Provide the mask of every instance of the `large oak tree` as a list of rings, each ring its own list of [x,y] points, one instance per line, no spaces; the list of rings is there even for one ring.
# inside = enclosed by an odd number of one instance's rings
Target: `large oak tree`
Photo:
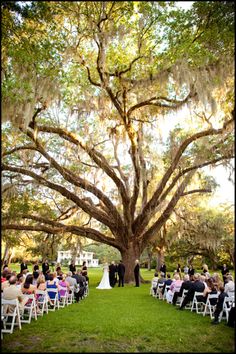
[[[196,2],[188,12],[175,7],[172,2],[35,2],[18,7],[17,2],[3,3],[3,62],[2,66],[3,82],[3,119],[8,122],[3,128],[2,158],[3,182],[18,188],[18,199],[25,193],[31,201],[25,211],[12,215],[6,206],[3,217],[3,229],[42,231],[52,234],[69,233],[105,243],[118,249],[126,266],[126,281],[132,281],[134,261],[139,258],[145,248],[158,234],[180,199],[185,198],[187,203],[192,194],[211,192],[211,182],[201,171],[202,167],[229,162],[233,157],[233,123],[234,117],[233,94],[234,10],[232,2]],[[179,119],[179,126],[163,128],[164,122]],[[45,209],[32,207],[36,200],[44,201]]]

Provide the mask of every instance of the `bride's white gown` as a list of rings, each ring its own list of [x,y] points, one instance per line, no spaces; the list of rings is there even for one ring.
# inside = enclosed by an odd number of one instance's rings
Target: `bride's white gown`
[[[103,269],[103,275],[99,285],[95,288],[100,289],[112,289],[111,285],[110,287],[109,277],[108,266],[105,265]]]

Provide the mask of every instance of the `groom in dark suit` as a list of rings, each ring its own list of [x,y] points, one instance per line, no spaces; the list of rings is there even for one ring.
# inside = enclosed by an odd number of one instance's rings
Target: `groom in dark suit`
[[[114,261],[113,260],[109,266],[109,280],[111,287],[114,287],[116,283],[116,276],[117,268]]]
[[[124,280],[125,270],[125,266],[122,261],[121,259],[120,261],[117,268],[118,275],[119,279],[119,283],[118,287],[120,287],[122,285],[123,288],[124,286]]]

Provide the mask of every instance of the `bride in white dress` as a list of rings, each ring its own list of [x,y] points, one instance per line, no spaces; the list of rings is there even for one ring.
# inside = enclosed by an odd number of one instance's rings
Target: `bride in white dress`
[[[103,275],[99,285],[95,288],[100,289],[112,289],[111,285],[110,287],[109,276],[108,267],[108,263],[105,263],[105,264],[103,268]]]

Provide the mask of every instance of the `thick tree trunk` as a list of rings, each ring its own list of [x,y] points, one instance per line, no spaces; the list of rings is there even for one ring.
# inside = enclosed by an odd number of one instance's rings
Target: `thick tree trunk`
[[[140,260],[141,251],[140,250],[137,244],[135,244],[131,243],[127,249],[123,252],[121,254],[122,260],[125,266],[125,283],[134,283],[134,273],[135,261],[136,259]]]

